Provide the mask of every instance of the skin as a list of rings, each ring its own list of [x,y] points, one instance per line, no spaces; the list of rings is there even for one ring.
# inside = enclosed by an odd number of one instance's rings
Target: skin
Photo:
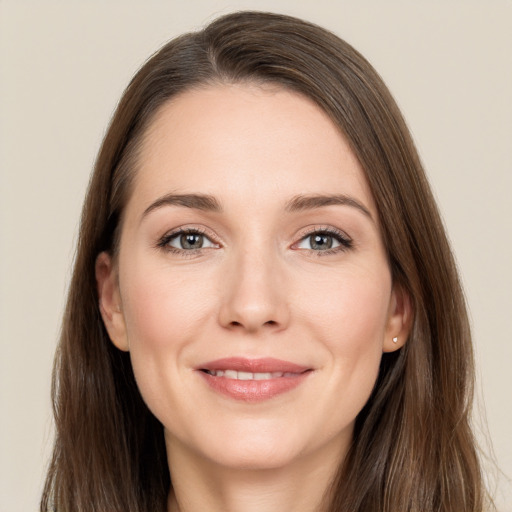
[[[245,85],[214,85],[184,93],[161,108],[145,136],[133,190],[125,210],[118,258],[113,262],[106,252],[99,255],[96,270],[102,315],[112,341],[119,349],[129,351],[139,389],[149,408],[164,425],[168,459],[173,482],[169,511],[320,511],[330,481],[348,449],[356,417],[368,399],[375,383],[382,352],[399,349],[408,335],[410,300],[393,284],[380,232],[377,210],[360,165],[341,133],[317,105],[296,93],[276,87]],[[196,368],[205,362],[232,356],[251,358],[274,357],[312,369],[298,388],[256,403],[232,399],[211,389]],[[149,207],[166,194],[208,194],[222,206],[222,212],[166,204]],[[334,195],[349,197],[352,202],[290,211],[289,202],[300,195]],[[202,250],[187,250],[173,234],[177,228],[198,230],[205,236]],[[309,236],[320,231],[334,247],[329,250],[320,249]]]

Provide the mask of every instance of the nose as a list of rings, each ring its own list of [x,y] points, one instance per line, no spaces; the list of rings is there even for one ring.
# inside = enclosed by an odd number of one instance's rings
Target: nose
[[[234,257],[227,263],[229,267],[222,285],[222,300],[219,313],[219,323],[225,328],[253,333],[264,331],[278,331],[286,328],[289,321],[289,307],[283,273],[279,271],[280,264],[268,255],[254,254],[247,250],[244,254]]]

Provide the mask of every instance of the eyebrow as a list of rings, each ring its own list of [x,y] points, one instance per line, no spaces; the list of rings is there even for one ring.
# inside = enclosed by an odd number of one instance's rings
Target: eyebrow
[[[291,199],[285,206],[285,211],[290,212],[294,212],[310,210],[334,205],[349,206],[357,209],[371,220],[374,220],[369,210],[361,203],[352,197],[340,194],[334,195],[298,195]],[[165,206],[180,206],[188,208],[219,213],[223,211],[221,204],[214,196],[203,194],[178,194],[170,193],[159,198],[146,208],[143,213],[142,218],[146,216],[151,212]]]
[[[210,195],[198,194],[177,194],[171,193],[159,198],[146,208],[141,218],[143,218],[153,211],[165,206],[178,206],[205,211],[218,212],[222,212],[222,208],[218,200],[214,197]]]
[[[361,212],[371,220],[374,221],[374,220],[368,208],[352,197],[341,194],[337,194],[333,195],[298,195],[291,199],[287,204],[285,210],[288,212],[293,212],[309,210],[335,205],[348,206],[358,209]]]

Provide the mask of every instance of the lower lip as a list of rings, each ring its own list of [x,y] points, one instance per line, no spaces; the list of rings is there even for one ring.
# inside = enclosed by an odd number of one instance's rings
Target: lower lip
[[[266,380],[239,380],[213,376],[200,370],[201,375],[207,383],[213,390],[233,399],[248,402],[259,402],[273,398],[296,388],[311,374],[310,370],[293,376],[287,377],[274,378]]]

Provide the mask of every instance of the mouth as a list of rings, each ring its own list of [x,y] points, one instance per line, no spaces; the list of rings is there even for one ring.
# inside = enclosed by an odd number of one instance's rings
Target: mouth
[[[300,373],[286,372],[255,372],[237,371],[232,369],[222,370],[213,370],[203,369],[204,372],[212,376],[217,377],[223,377],[228,379],[241,380],[245,381],[250,380],[267,380],[284,377],[288,378],[293,377],[300,375]]]
[[[233,358],[226,358],[206,363],[197,368],[200,374],[211,390],[233,399],[248,402],[260,402],[288,392],[296,388],[313,372],[314,369],[286,361],[271,358],[259,359]]]

